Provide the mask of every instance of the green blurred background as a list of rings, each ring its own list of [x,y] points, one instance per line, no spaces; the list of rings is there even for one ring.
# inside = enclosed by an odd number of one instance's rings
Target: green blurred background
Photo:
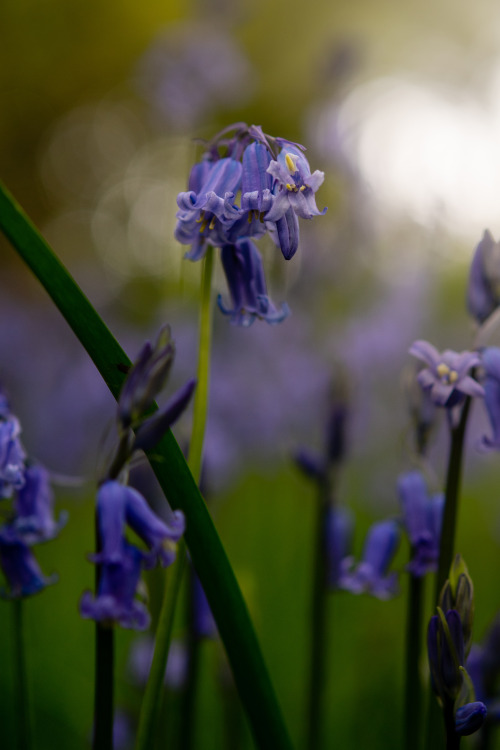
[[[177,193],[184,188],[197,151],[194,141],[238,120],[262,125],[265,132],[305,143],[312,168],[326,171],[317,202],[328,214],[301,228],[302,240],[296,259],[285,265],[264,241],[263,248],[273,299],[290,303],[293,317],[271,330],[259,321],[250,331],[234,329],[216,312],[211,421],[211,492],[216,524],[246,596],[290,731],[297,747],[303,739],[314,491],[289,458],[299,445],[320,445],[329,380],[341,363],[349,377],[351,397],[349,456],[339,487],[339,500],[357,513],[356,552],[360,552],[365,531],[373,520],[397,514],[396,477],[408,467],[408,418],[400,380],[412,339],[428,337],[440,348],[467,349],[474,331],[464,309],[464,289],[473,248],[486,226],[499,233],[500,20],[494,0],[397,3],[393,0],[252,2],[104,2],[3,0],[0,6],[0,177],[46,236],[131,355],[169,319],[178,347],[177,380],[195,373],[196,307],[199,267],[182,260],[183,250],[173,239]],[[78,597],[92,582],[93,487],[110,448],[106,442],[114,412],[113,403],[46,296],[1,238],[0,376],[23,423],[25,445],[53,471],[84,477],[83,488],[58,488],[58,506],[69,509],[70,521],[58,539],[38,551],[44,572],[58,571],[59,583],[26,603],[27,637],[37,749],[88,747],[92,721],[93,627],[78,617]],[[331,596],[331,640],[324,746],[401,748],[405,575],[400,598],[387,602],[344,594]],[[486,423],[479,407],[472,423],[458,539],[476,586],[476,638],[480,638],[500,605],[496,572],[499,558],[498,457],[478,456],[474,446]],[[203,644],[203,678],[199,693],[195,746],[208,750],[224,747],[225,709],[242,724],[241,748],[253,745],[235,700],[219,642]],[[0,606],[0,745],[12,747],[14,720],[11,610],[8,601]],[[135,634],[118,632],[117,702],[135,721],[141,693],[127,671],[128,650]],[[438,489],[443,478],[447,436],[442,429],[436,436],[432,456]],[[168,737],[175,735],[179,695],[171,691],[164,721]],[[152,612],[157,612],[161,578],[148,574]],[[175,431],[181,443],[189,436],[189,419]],[[402,571],[408,552],[404,542],[395,564]],[[220,272],[214,286],[226,294]]]

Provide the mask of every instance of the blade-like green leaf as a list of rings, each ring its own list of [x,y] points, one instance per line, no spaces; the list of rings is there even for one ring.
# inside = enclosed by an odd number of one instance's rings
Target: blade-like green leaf
[[[194,564],[207,596],[231,665],[235,681],[258,747],[267,750],[288,750],[292,747],[246,606],[234,574],[209,513],[172,433],[168,432],[156,447],[150,461],[166,496],[173,507],[182,509],[187,519],[186,541]],[[6,189],[0,183],[0,228],[45,288],[88,353],[114,396],[118,397],[125,376],[123,370],[130,361],[88,300],[44,239]]]

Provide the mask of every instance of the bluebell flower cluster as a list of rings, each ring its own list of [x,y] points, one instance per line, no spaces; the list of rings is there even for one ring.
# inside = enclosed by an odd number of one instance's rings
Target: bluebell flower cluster
[[[11,598],[25,597],[36,593],[57,580],[55,576],[44,576],[33,552],[33,546],[53,539],[66,521],[67,515],[62,513],[56,522],[54,515],[54,497],[50,482],[49,472],[41,465],[29,462],[20,438],[21,428],[17,417],[11,413],[7,398],[4,393],[0,393],[0,497],[13,499],[11,507],[7,514],[7,521],[0,529],[0,566],[3,572],[7,586],[2,595]]]
[[[194,261],[201,259],[209,246],[219,247],[231,299],[229,304],[224,303],[220,295],[218,300],[219,308],[235,325],[250,326],[257,317],[273,324],[281,321],[290,313],[287,304],[277,308],[268,297],[261,256],[254,241],[269,234],[286,259],[293,257],[299,245],[299,218],[308,219],[326,213],[317,209],[315,194],[324,180],[324,173],[317,170],[312,173],[302,145],[263,134],[262,127],[241,123],[226,128],[208,144],[201,161],[192,167],[187,191],[179,194],[177,200],[178,207],[175,237],[182,244],[191,245],[185,257]],[[235,203],[238,193],[241,197],[240,206]]]
[[[140,599],[142,571],[159,564],[165,568],[175,560],[176,546],[185,529],[185,520],[182,511],[174,511],[168,523],[157,516],[141,493],[127,485],[129,461],[138,450],[151,450],[187,407],[195,387],[195,380],[190,380],[183,386],[157,411],[152,411],[153,403],[168,378],[175,356],[175,347],[168,324],[162,328],[154,344],[146,341],[128,374],[118,399],[117,422],[119,442],[113,459],[105,476],[98,489],[96,509],[97,523],[97,553],[89,557],[98,567],[96,595],[86,590],[80,601],[81,617],[94,620],[106,626],[118,624],[125,628],[144,630],[149,626],[150,618],[147,608]],[[144,550],[129,542],[126,535],[127,529],[133,531],[146,546]]]

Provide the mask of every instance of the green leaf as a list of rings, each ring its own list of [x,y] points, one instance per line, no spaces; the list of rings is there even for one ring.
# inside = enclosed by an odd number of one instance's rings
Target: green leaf
[[[290,750],[292,746],[243,597],[208,510],[172,433],[168,432],[156,446],[149,459],[164,492],[172,507],[181,509],[187,517],[186,541],[195,567],[208,599],[230,662],[237,687],[258,747],[264,750]],[[130,361],[81,290],[47,243],[6,189],[0,182],[0,228],[49,294],[88,353],[115,398],[118,397],[125,376],[124,370]]]

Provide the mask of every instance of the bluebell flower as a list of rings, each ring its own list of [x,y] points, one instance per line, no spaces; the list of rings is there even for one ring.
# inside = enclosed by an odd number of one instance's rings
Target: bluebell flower
[[[440,353],[433,345],[426,341],[418,340],[410,348],[409,353],[426,363],[427,367],[421,370],[416,378],[424,390],[429,390],[431,398],[436,405],[451,408],[461,403],[466,396],[477,397],[484,397],[484,389],[475,379],[468,374],[471,369],[480,364],[481,360],[477,353],[466,351],[459,353],[449,350]]]
[[[308,161],[302,152],[297,148],[291,145],[287,145],[281,150],[277,161],[272,160],[267,170],[274,179],[273,191],[275,198],[272,207],[265,217],[266,221],[276,222],[283,217],[288,210],[292,209],[297,216],[308,220],[315,216],[324,214],[327,210],[319,211],[316,205],[315,194],[324,180],[324,173],[317,169],[312,175]]]
[[[481,324],[493,313],[500,303],[500,243],[495,242],[490,232],[487,229],[476,248],[470,270],[467,289],[467,308],[470,314]]]
[[[197,381],[194,379],[190,379],[168,400],[166,404],[162,407],[149,418],[139,425],[136,431],[135,438],[132,445],[132,450],[142,450],[147,451],[152,449],[166,432],[177,420],[186,409],[192,397]]]
[[[127,545],[124,534],[126,523],[145,543],[149,549],[149,553],[143,553],[143,564],[148,567],[159,561],[164,568],[175,560],[176,545],[185,530],[185,520],[182,511],[175,511],[169,524],[160,519],[152,510],[143,496],[136,490],[113,480],[108,480],[101,485],[98,491],[97,502],[98,527],[101,540],[101,551],[92,557],[93,561],[99,563],[112,563],[120,560]]]
[[[482,351],[481,356],[482,363],[484,370],[484,377],[483,381],[484,391],[484,401],[493,433],[492,437],[482,436],[479,446],[486,451],[500,450],[500,349],[496,347],[487,347]]]
[[[44,576],[31,548],[20,538],[15,528],[11,525],[5,525],[0,530],[0,566],[7,582],[7,591],[3,594],[9,598],[17,598],[29,596],[37,593],[57,580],[57,576]]]
[[[242,165],[241,206],[242,210],[256,213],[259,219],[261,214],[266,213],[271,209],[274,197],[272,193],[273,180],[268,171],[271,160],[269,149],[262,143],[255,141],[245,148],[242,159]]]
[[[14,489],[20,489],[24,483],[24,475],[26,454],[20,440],[21,427],[18,420],[14,415],[9,415],[5,418],[0,420],[0,498],[5,497],[10,497]]]
[[[461,619],[457,611],[449,609],[445,614],[438,608],[438,615],[433,616],[429,623],[427,637],[428,656],[432,680],[432,686],[437,695],[444,701],[455,701],[461,691],[463,680],[463,675],[460,668],[464,663],[464,650],[463,633]]]
[[[67,513],[61,513],[58,520],[55,520],[53,511],[54,501],[54,496],[50,483],[50,473],[40,465],[30,465],[24,473],[25,483],[22,488],[17,491],[14,503],[15,518],[12,522],[12,526],[23,541],[29,545],[50,540],[56,536],[67,520]]]
[[[235,245],[225,245],[221,252],[221,258],[231,297],[232,307],[227,307],[223,302],[220,294],[218,298],[218,306],[223,313],[231,317],[231,322],[236,325],[250,326],[256,318],[263,319],[270,323],[279,323],[290,313],[288,307],[284,302],[279,311],[268,297],[262,262],[259,252],[251,240],[244,240]]]
[[[362,560],[356,566],[352,557],[345,558],[342,562],[342,568],[339,580],[339,587],[356,594],[369,593],[380,599],[388,599],[398,593],[398,577],[396,572],[389,573],[388,570],[398,547],[400,536],[398,524],[394,521],[389,520],[376,523],[369,529],[365,542]]]
[[[457,709],[455,716],[455,731],[462,736],[467,736],[474,733],[480,729],[484,722],[487,712],[487,708],[483,702],[475,701],[466,704]]]
[[[90,591],[85,591],[80,601],[80,613],[83,618],[90,619],[109,625],[119,623],[123,628],[142,630],[146,629],[150,623],[150,617],[145,605],[136,598],[143,565],[144,553],[133,545],[123,541],[119,558],[105,562],[101,560],[99,582],[96,598]]]
[[[411,560],[407,568],[410,573],[415,576],[422,576],[437,569],[444,502],[444,495],[441,493],[433,496],[429,496],[424,478],[419,471],[412,471],[400,476],[398,483],[398,492],[403,514],[403,522],[409,538],[412,550]]]
[[[335,589],[339,588],[344,562],[351,555],[354,529],[354,519],[352,513],[344,508],[330,507],[326,515],[325,524],[325,546],[327,558],[327,566],[328,584],[331,589]]]

